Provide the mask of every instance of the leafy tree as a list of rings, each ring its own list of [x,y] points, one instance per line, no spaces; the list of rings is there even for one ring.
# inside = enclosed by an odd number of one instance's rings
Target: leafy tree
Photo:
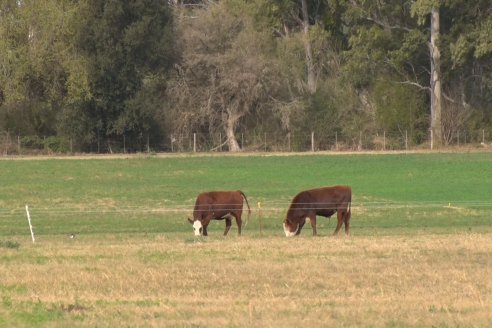
[[[0,6],[0,92],[2,100],[0,104],[0,114],[3,118],[1,128],[23,134],[51,135],[56,132],[56,118],[62,107],[66,90],[65,84],[67,76],[64,66],[66,60],[67,36],[65,28],[72,12],[73,6],[71,1],[58,0],[34,1],[1,1]]]
[[[393,83],[401,84],[427,92],[430,123],[436,145],[449,142],[455,130],[467,120],[473,121],[474,105],[483,107],[484,101],[490,94],[486,81],[490,73],[490,52],[487,29],[492,5],[489,1],[470,2],[462,0],[424,0],[395,2],[387,1],[370,2],[350,0],[350,10],[346,12],[345,20],[353,23],[349,25],[350,41],[350,48],[346,53],[347,62],[344,68],[353,83],[360,88],[368,88],[379,79],[391,78]],[[409,110],[403,106],[400,110],[402,115]]]
[[[428,119],[424,111],[425,105],[425,97],[417,88],[409,88],[402,84],[396,84],[392,82],[390,77],[388,79],[376,81],[371,92],[376,109],[376,119],[378,128],[382,129],[390,135],[399,135],[403,141],[407,133],[410,139],[415,143],[420,143],[426,140],[426,135],[425,130]],[[400,110],[405,107],[404,111]]]
[[[74,53],[78,55],[75,60],[77,69],[72,71],[72,83],[75,99],[65,115],[67,128],[77,125],[86,139],[124,135],[140,138],[145,137],[154,125],[156,113],[160,106],[158,99],[162,100],[166,72],[173,63],[174,36],[172,30],[172,15],[166,2],[157,0],[134,0],[130,1],[114,0],[105,1],[99,0],[85,0],[80,2],[80,20],[75,22]]]

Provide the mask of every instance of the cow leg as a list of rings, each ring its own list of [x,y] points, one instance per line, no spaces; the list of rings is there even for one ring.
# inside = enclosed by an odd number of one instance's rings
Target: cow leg
[[[344,221],[344,216],[342,212],[341,211],[337,211],[337,224],[336,228],[334,232],[334,235],[337,235]]]
[[[239,213],[237,214],[233,214],[234,218],[235,217],[238,229],[238,236],[242,235],[241,234],[242,225],[242,221],[241,214]]]
[[[314,214],[315,215],[310,215],[309,217],[313,232],[313,236],[317,236],[316,219],[316,215]]]
[[[225,227],[224,236],[226,236],[231,227],[232,223],[232,219],[230,217],[226,217],[225,220],[226,225]]]
[[[208,224],[209,223],[203,225],[203,236],[208,236],[208,230],[207,232]]]
[[[296,233],[296,236],[299,235],[302,229],[302,227],[303,227],[305,223],[305,218],[303,221],[302,219],[300,223],[299,224],[298,229]]]
[[[351,214],[350,211],[344,213],[345,232],[348,237],[349,235],[349,230]]]

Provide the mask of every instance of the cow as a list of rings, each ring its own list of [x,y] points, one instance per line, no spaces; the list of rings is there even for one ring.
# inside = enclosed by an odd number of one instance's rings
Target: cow
[[[194,234],[196,236],[208,236],[207,228],[211,220],[225,220],[225,227],[224,236],[226,236],[232,224],[232,217],[235,218],[238,228],[238,235],[241,235],[242,219],[241,219],[243,207],[243,199],[245,200],[248,208],[248,219],[251,212],[246,196],[243,192],[238,190],[239,191],[212,191],[199,194],[196,199],[193,214],[193,221],[189,217],[188,220],[193,226]]]
[[[313,236],[317,236],[316,223],[316,215],[322,216],[330,218],[337,211],[337,225],[333,235],[337,235],[343,223],[345,224],[345,233],[349,236],[349,226],[351,215],[351,202],[352,192],[350,187],[346,186],[333,186],[303,191],[297,194],[292,201],[283,224],[284,232],[287,237],[291,237],[299,234],[308,217],[313,230]]]

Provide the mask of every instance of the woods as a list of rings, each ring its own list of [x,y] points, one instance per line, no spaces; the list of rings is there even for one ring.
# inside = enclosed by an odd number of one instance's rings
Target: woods
[[[111,151],[110,147],[101,147],[100,143],[111,139],[125,140],[127,150],[139,150],[143,144],[156,143],[184,134],[221,134],[216,148],[242,151],[241,133],[286,135],[312,132],[317,135],[345,135],[355,149],[361,133],[377,136],[380,131],[404,137],[414,144],[429,144],[432,149],[445,146],[458,138],[461,131],[492,129],[492,6],[489,1],[439,0],[368,1],[358,0],[134,0],[130,1],[70,0],[0,0],[0,136],[29,136],[30,140],[48,137],[54,145],[59,140],[70,140],[72,151]]]

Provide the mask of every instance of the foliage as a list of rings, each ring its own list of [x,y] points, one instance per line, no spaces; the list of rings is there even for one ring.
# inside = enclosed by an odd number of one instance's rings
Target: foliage
[[[271,98],[276,96],[282,74],[272,57],[276,41],[267,33],[256,28],[254,15],[248,17],[247,13],[255,13],[258,9],[255,2],[249,5],[241,1],[223,1],[207,9],[196,19],[183,19],[180,26],[183,41],[182,46],[182,56],[177,73],[169,89],[169,95],[174,98],[177,106],[176,119],[177,131],[189,132],[190,130],[221,131],[227,134],[230,149],[234,149],[234,133],[238,125],[251,114],[261,115],[267,105],[271,102]]]
[[[0,128],[7,130],[19,130],[26,134],[50,135],[56,133],[56,117],[62,105],[65,92],[66,73],[63,65],[66,59],[66,51],[67,32],[65,25],[71,14],[70,1],[54,0],[41,1],[4,2],[0,8],[9,8],[2,10],[0,25],[0,75],[0,87],[4,100],[1,108],[4,118]]]
[[[137,135],[147,134],[153,124],[156,110],[155,104],[161,96],[156,91],[156,85],[162,88],[164,75],[172,63],[173,50],[173,40],[171,30],[171,16],[168,7],[162,2],[150,0],[143,0],[127,2],[117,1],[106,2],[87,0],[80,4],[81,19],[76,24],[75,42],[74,43],[75,51],[80,52],[85,60],[90,97],[82,102],[86,119],[93,127],[92,131],[85,131],[104,136],[119,135],[130,133]],[[150,101],[144,101],[150,93]]]
[[[418,89],[409,88],[402,84],[396,84],[390,80],[382,80],[376,82],[372,93],[376,107],[376,119],[379,128],[391,134],[392,133],[404,136],[406,132],[415,144],[419,144],[425,140],[425,128],[429,118],[423,110],[425,98]],[[406,110],[402,111],[403,107]]]
[[[422,119],[429,115],[430,99],[429,14],[432,8],[439,10],[441,27],[438,45],[441,56],[441,77],[443,96],[442,128],[445,138],[451,138],[459,127],[481,124],[481,128],[492,126],[492,38],[492,3],[487,0],[468,1],[460,0],[375,1],[355,0],[318,1],[268,0],[180,1],[136,0],[129,1],[69,0],[24,1],[0,0],[0,131],[25,135],[69,137],[76,151],[89,151],[101,140],[126,137],[142,141],[151,135],[158,141],[183,132],[226,132],[230,139],[238,130],[291,132],[312,128],[316,133],[342,119],[336,128],[348,134],[362,130],[374,131],[380,128],[396,131],[410,116],[418,118],[413,126],[415,142],[424,142],[428,128]],[[304,21],[301,3],[306,3],[308,16]],[[397,101],[399,94],[405,99],[414,94],[414,101]]]

